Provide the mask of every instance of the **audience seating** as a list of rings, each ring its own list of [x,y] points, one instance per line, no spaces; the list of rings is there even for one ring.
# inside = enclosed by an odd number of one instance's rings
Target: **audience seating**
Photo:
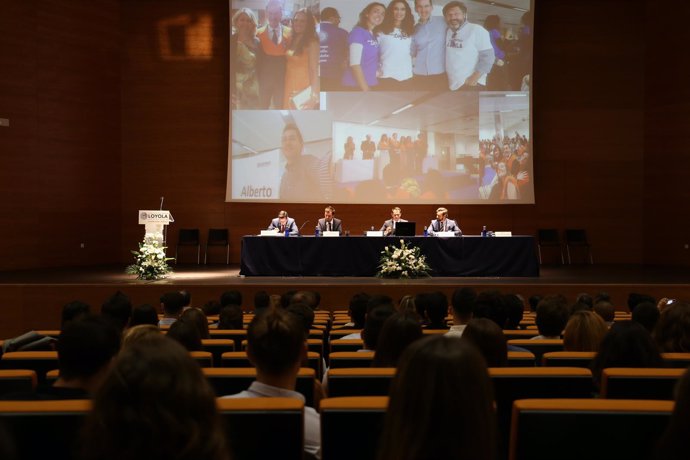
[[[328,398],[321,401],[322,456],[323,460],[374,460],[377,456],[378,441],[383,428],[384,415],[388,404],[388,397],[379,396],[377,397],[354,397]]]
[[[269,459],[303,460],[304,425],[303,421],[304,403],[293,398],[223,398],[217,400],[218,409],[225,423],[227,436],[231,447],[233,460]]]
[[[590,368],[592,361],[596,356],[596,352],[580,352],[559,351],[553,352],[544,353],[542,357],[542,365],[550,367],[577,367]]]
[[[229,329],[209,329],[210,338],[215,339],[227,339],[235,341],[235,350],[242,350],[242,343],[247,337],[247,331],[244,329],[237,329],[233,330]]]
[[[330,340],[330,348],[331,354],[335,352],[346,352],[350,351],[355,352],[364,348],[363,340],[359,339],[349,339],[345,340],[341,339],[339,340]]]
[[[541,363],[543,354],[548,352],[557,351],[563,351],[563,343],[562,339],[539,339],[535,340],[525,339],[514,339],[508,341],[509,344],[526,349],[534,354],[537,363]]]
[[[218,396],[232,395],[248,389],[251,384],[256,378],[256,369],[252,367],[248,368],[203,368],[202,371],[209,381]],[[314,406],[314,389],[316,374],[313,368],[300,368],[297,378],[296,391],[305,396],[307,406]]]
[[[213,357],[211,353],[206,351],[194,351],[190,352],[191,357],[203,368],[206,367],[213,367]]]
[[[534,354],[530,352],[508,351],[508,367],[533,367],[536,365],[535,358]]]
[[[197,265],[200,264],[200,243],[199,228],[193,229],[180,229],[178,235],[178,239],[176,247],[175,256],[175,264],[179,262],[178,254],[180,246],[189,246],[193,247],[196,246],[197,250]]]
[[[503,330],[504,335],[507,340],[522,339],[528,339],[535,336],[539,335],[538,330],[533,330],[520,329],[516,330]]]
[[[662,357],[664,361],[665,367],[678,368],[688,368],[690,365],[690,353],[662,353]]]
[[[202,350],[212,353],[213,362],[213,366],[220,367],[221,365],[222,354],[226,352],[231,352],[235,350],[235,344],[233,340],[227,339],[217,339],[202,339]]]
[[[330,337],[331,341],[339,340],[343,337],[352,334],[357,333],[361,333],[361,329],[353,329],[349,328],[347,329],[343,329],[331,330],[330,333]]]
[[[388,396],[391,382],[396,372],[396,368],[331,368],[328,372],[328,397],[355,396]]]
[[[322,356],[324,352],[323,339],[313,338],[315,339],[309,338],[308,337],[307,342],[308,350],[314,352],[318,353]]]
[[[24,369],[5,369],[0,371],[0,395],[6,395],[12,393],[32,392],[36,387],[37,383],[37,376],[35,371]]]
[[[30,369],[36,372],[38,385],[44,383],[47,371],[58,368],[58,360],[56,351],[21,351],[17,352],[10,352],[3,354],[0,360],[0,369]]]
[[[651,459],[656,444],[669,422],[674,404],[668,401],[582,399],[534,399],[516,401],[514,405],[510,439],[510,460],[551,460],[555,458],[562,460],[610,460],[615,459],[636,460]]]
[[[226,265],[229,264],[229,233],[227,228],[219,229],[214,229],[212,228],[208,230],[208,235],[205,247],[205,254],[204,263],[207,264],[209,250],[209,246],[225,247],[226,251]]]
[[[237,351],[235,352],[227,352],[222,354],[221,359],[221,366],[231,368],[253,367],[247,356],[246,351]],[[322,360],[320,355],[315,352],[307,352],[307,367],[314,369],[318,376],[322,375]]]
[[[674,390],[677,382],[684,373],[686,369],[650,368],[608,368],[602,370],[600,397],[610,399],[642,399],[675,400]]]
[[[59,338],[61,331],[59,330],[36,330],[35,332],[41,335],[56,338],[54,339],[59,339]]]
[[[374,355],[374,352],[334,352],[329,355],[330,364],[329,368],[354,368],[371,367]]]

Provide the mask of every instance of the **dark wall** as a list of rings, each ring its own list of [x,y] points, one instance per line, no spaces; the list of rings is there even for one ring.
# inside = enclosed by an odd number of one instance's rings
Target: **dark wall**
[[[161,195],[176,219],[169,240],[173,253],[179,227],[228,227],[231,232],[231,261],[239,262],[240,235],[257,232],[284,206],[299,223],[321,217],[322,205],[224,204],[228,130],[228,5],[224,0],[83,2],[94,7],[68,7],[76,2],[26,1],[0,18],[9,50],[0,56],[0,68],[13,70],[0,75],[3,97],[0,112],[11,114],[12,128],[0,128],[2,162],[0,187],[13,198],[0,204],[3,240],[0,248],[13,256],[0,262],[0,268],[118,262],[125,264],[144,230],[136,223],[136,209],[158,207]],[[681,248],[688,236],[686,177],[690,161],[685,151],[689,98],[682,48],[684,26],[670,27],[652,2],[641,0],[537,0],[533,115],[536,205],[502,206],[449,206],[451,216],[459,219],[465,233],[478,233],[482,225],[529,235],[540,227],[580,227],[588,229],[597,263],[655,263],[690,264],[689,252]],[[354,234],[380,223],[389,215],[389,206],[335,203],[337,214]],[[405,217],[422,223],[433,218],[435,206],[405,206]],[[107,225],[85,225],[97,207],[109,220]],[[90,242],[85,250],[74,250],[78,230]],[[677,1],[678,12],[689,9]]]

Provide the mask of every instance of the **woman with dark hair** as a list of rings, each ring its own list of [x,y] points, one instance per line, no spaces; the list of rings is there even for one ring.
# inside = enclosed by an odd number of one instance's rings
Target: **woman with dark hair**
[[[411,50],[412,38],[414,31],[414,22],[411,9],[407,1],[399,0],[393,0],[387,7],[382,24],[375,29],[380,49],[380,73],[378,90],[396,91],[408,89],[413,75]]]
[[[566,325],[563,337],[564,351],[598,351],[602,341],[608,332],[606,324],[602,318],[594,312],[581,310],[572,314]]]
[[[492,320],[485,318],[477,318],[471,320],[463,331],[462,338],[469,341],[474,344],[484,357],[488,367],[503,367],[507,365],[508,357],[507,340],[501,328]]]
[[[256,16],[251,9],[243,7],[237,10],[232,19],[232,28],[234,32],[230,40],[230,48],[231,70],[230,74],[231,108],[236,109],[246,109],[259,108],[259,84],[256,70],[261,58],[261,48],[259,40],[256,36],[256,31],[258,23]]]
[[[184,460],[227,460],[229,456],[221,420],[216,410],[215,395],[197,364],[182,346],[163,336],[153,337],[122,349],[112,365],[104,383],[95,395],[92,410],[87,419],[82,442],[82,458],[90,460],[167,460],[171,459]]]
[[[408,347],[401,358],[398,372],[391,385],[390,401],[386,415],[378,455],[378,460],[408,460],[454,458],[478,460],[493,460],[495,456],[496,434],[492,384],[483,358],[473,345],[459,338],[436,335],[415,342]]]
[[[292,35],[288,40],[286,54],[286,62],[284,104],[284,109],[313,109],[318,108],[320,90],[318,73],[320,44],[313,15],[309,9],[303,8],[294,13],[292,20]]]
[[[661,352],[690,352],[690,304],[686,302],[682,302],[678,301],[664,309],[661,313],[654,331],[654,338]]]
[[[659,460],[686,460],[690,451],[690,436],[687,435],[690,431],[690,370],[687,370],[678,383],[676,389],[676,400],[674,410],[669,424],[663,436],[660,441],[656,457]]]
[[[198,329],[201,340],[210,338],[208,320],[206,316],[201,309],[192,307],[184,311],[180,318],[182,320],[191,323]]]
[[[189,351],[202,351],[202,345],[201,336],[197,327],[194,323],[189,320],[185,321],[181,319],[174,322],[170,327],[167,334],[167,337],[176,341],[186,348]]]
[[[368,91],[373,87],[378,85],[377,72],[379,68],[380,60],[379,43],[374,35],[374,29],[382,23],[385,15],[385,6],[377,1],[367,5],[359,14],[359,22],[351,31],[348,38],[350,56],[348,69],[346,69],[342,82],[345,87],[354,90]]]
[[[382,328],[379,336],[372,366],[375,367],[397,367],[399,358],[409,345],[422,337],[423,333],[418,315],[415,313],[402,312],[394,314],[385,321]]]

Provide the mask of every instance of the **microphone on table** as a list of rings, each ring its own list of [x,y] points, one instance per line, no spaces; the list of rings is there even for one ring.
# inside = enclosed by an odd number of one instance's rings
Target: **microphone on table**
[[[305,221],[299,228],[298,231],[298,235],[301,236],[302,234],[302,229],[306,224],[310,222],[310,220]]]

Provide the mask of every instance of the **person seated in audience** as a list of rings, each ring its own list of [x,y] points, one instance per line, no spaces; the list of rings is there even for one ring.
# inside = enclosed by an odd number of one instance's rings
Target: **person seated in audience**
[[[398,311],[401,313],[416,313],[415,297],[411,295],[404,295],[400,300],[398,306]]]
[[[591,311],[578,311],[571,316],[566,325],[563,336],[564,351],[598,351],[602,341],[608,332],[608,328],[602,317]]]
[[[277,309],[255,317],[250,324],[247,333],[247,357],[256,368],[257,374],[256,380],[244,391],[237,394],[223,397],[238,398],[279,397],[295,398],[304,401],[304,395],[295,391],[297,376],[301,364],[306,357],[307,350],[303,326],[299,318],[281,309]],[[312,407],[305,407],[304,417],[305,429],[304,443],[305,453],[316,458],[320,458],[320,419],[318,414]]]
[[[448,314],[448,301],[446,295],[439,291],[437,291],[422,297],[424,303],[423,307],[426,313],[427,322],[424,328],[431,330],[449,330],[448,326],[446,322],[446,317]]]
[[[65,304],[62,308],[61,317],[61,325],[60,329],[63,330],[67,323],[73,320],[81,318],[89,314],[91,307],[87,303],[77,300]]]
[[[653,334],[656,342],[661,352],[678,352],[685,353],[690,352],[690,303],[682,301],[675,301],[661,311],[659,319],[657,323]]]
[[[137,306],[133,308],[130,322],[130,327],[134,327],[138,325],[147,324],[157,326],[159,322],[158,314],[155,308],[149,304],[143,304]]]
[[[104,383],[94,397],[93,408],[85,423],[81,457],[86,460],[159,459],[185,459],[229,460],[227,440],[216,406],[215,394],[200,368],[185,349],[174,341],[160,334],[126,346],[116,359]]]
[[[533,295],[529,297],[528,301],[531,313],[532,312],[536,312],[536,309],[539,303],[542,299],[542,296],[538,295]]]
[[[269,309],[270,305],[270,295],[264,290],[256,292],[254,298],[253,311],[256,316],[265,312]]]
[[[568,308],[569,314],[570,315],[572,315],[577,312],[584,311],[592,311],[592,309],[588,304],[580,302],[577,302],[573,304]]]
[[[520,328],[520,322],[522,321],[524,314],[524,304],[522,299],[517,294],[504,294],[504,302],[506,309],[506,314],[507,318],[503,329],[515,330]]]
[[[289,306],[292,301],[292,297],[298,292],[295,290],[290,290],[283,293],[280,297],[280,307],[284,309],[285,309]]]
[[[642,368],[663,367],[663,360],[650,334],[639,324],[631,321],[615,322],[603,340],[596,356],[591,365],[594,383],[598,387],[600,383],[602,370],[611,367],[638,367]]]
[[[194,323],[188,320],[181,320],[181,319],[174,322],[170,327],[166,336],[178,342],[189,351],[202,351],[202,341],[201,336],[197,327]]]
[[[201,307],[204,313],[208,316],[212,316],[219,315],[221,309],[221,305],[219,301],[213,300],[209,300]]]
[[[309,332],[312,328],[314,321],[315,317],[314,312],[306,303],[298,302],[294,302],[285,310],[289,313],[294,315],[299,318],[303,325],[305,333],[305,339],[308,339]]]
[[[391,385],[390,399],[379,444],[379,460],[457,459],[494,460],[496,453],[496,425],[494,409],[492,384],[483,358],[474,346],[464,339],[442,335],[434,335],[412,343],[401,357],[397,374]]]
[[[349,329],[363,329],[365,323],[367,311],[367,306],[370,299],[370,295],[362,292],[353,295],[349,301],[348,314],[350,318],[350,322],[344,325],[343,327]],[[342,337],[342,339],[361,339],[361,332],[356,332]]]
[[[184,311],[192,307],[192,296],[190,291],[186,290],[179,290],[180,293],[183,297],[183,311]]]
[[[367,319],[364,328],[361,333],[361,337],[363,341],[364,347],[361,351],[376,351],[381,330],[385,321],[396,312],[393,306],[389,304],[384,304],[374,307],[367,315]]]
[[[184,310],[180,318],[180,319],[193,325],[197,328],[201,339],[209,339],[210,337],[208,320],[206,316],[201,309],[192,307]]]
[[[495,322],[499,327],[503,329],[508,320],[507,310],[504,297],[499,290],[490,290],[480,292],[475,300],[474,311],[474,318],[487,318]]]
[[[128,328],[124,334],[122,340],[122,349],[142,340],[147,340],[151,337],[161,336],[161,331],[157,326],[149,324],[141,324]]]
[[[163,294],[160,298],[161,306],[163,313],[163,318],[159,320],[158,326],[163,327],[170,326],[177,321],[182,313],[184,304],[184,297],[178,291],[174,291]]]
[[[651,296],[645,294],[641,294],[632,292],[633,293],[629,293],[627,301],[628,308],[631,313],[634,312],[637,305],[643,302],[650,302],[656,304],[657,302],[655,298]]]
[[[451,301],[452,308],[453,324],[445,335],[457,336],[461,336],[470,320],[473,318],[474,304],[477,296],[476,293],[472,288],[464,287],[455,290]]]
[[[302,290],[304,291],[299,291],[295,293],[291,300],[291,303],[303,303],[310,307],[313,311],[317,310],[318,306],[317,295],[314,291],[310,291]]]
[[[588,310],[592,310],[594,306],[594,301],[592,297],[587,293],[579,293],[576,299],[576,303],[582,304],[586,305]]]
[[[221,308],[230,305],[237,305],[242,306],[243,297],[240,291],[236,290],[230,290],[222,293],[220,300]]]
[[[655,458],[657,460],[686,460],[690,451],[690,436],[687,435],[690,431],[690,368],[683,374],[676,387],[676,393],[675,404],[672,416],[663,436],[659,442]]]
[[[545,297],[541,300],[537,308],[535,320],[539,334],[531,339],[560,339],[564,328],[568,320],[568,309],[565,298],[562,295]]]
[[[219,317],[218,329],[227,330],[239,330],[244,328],[243,319],[243,313],[242,308],[238,305],[232,305],[232,304],[222,308]]]
[[[660,317],[660,312],[656,305],[650,302],[643,302],[637,305],[631,316],[631,320],[640,324],[652,334]]]
[[[609,328],[612,325],[615,319],[615,307],[610,301],[600,300],[594,304],[593,311],[601,317]]]
[[[593,300],[595,304],[601,301],[605,301],[611,303],[612,303],[612,300],[610,294],[606,292],[602,291],[602,292],[597,293]]]
[[[418,315],[414,312],[407,312],[403,313],[399,312],[392,315],[386,319],[381,330],[378,338],[372,367],[397,367],[399,359],[404,351],[410,344],[423,337],[423,333]]]
[[[101,315],[109,321],[121,332],[127,328],[131,317],[132,309],[132,305],[130,299],[122,292],[118,290],[118,291],[106,300],[101,307]]]
[[[463,333],[462,338],[474,344],[481,353],[486,361],[487,367],[506,367],[508,360],[508,351],[507,340],[501,328],[494,322],[485,318],[478,318],[470,321]]]

